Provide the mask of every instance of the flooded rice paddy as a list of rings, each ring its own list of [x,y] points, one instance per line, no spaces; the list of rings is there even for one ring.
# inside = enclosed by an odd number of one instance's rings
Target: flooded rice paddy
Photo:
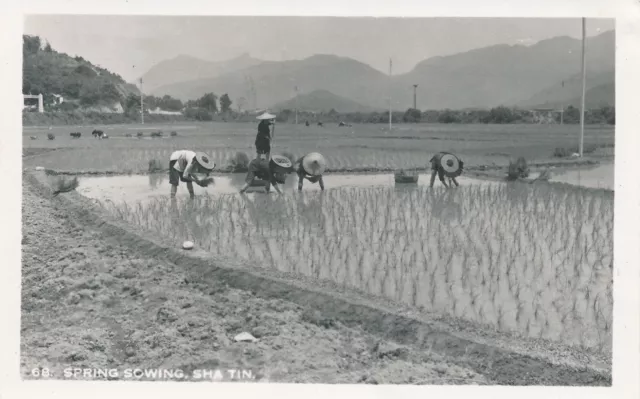
[[[609,351],[611,347],[613,236],[613,192],[604,190],[586,190],[576,186],[509,184],[460,177],[460,188],[450,190],[428,187],[430,175],[421,175],[418,184],[394,184],[393,175],[329,175],[325,177],[326,192],[306,182],[302,192],[296,192],[297,176],[289,176],[284,196],[259,194],[238,195],[244,175],[218,176],[213,187],[202,189],[196,186],[196,201],[188,201],[185,185],[180,185],[178,201],[172,203],[168,197],[169,190],[168,177],[164,175],[84,178],[78,190],[124,220],[176,240],[176,246],[186,239],[192,239],[198,247],[222,256],[242,259],[262,267],[327,280],[413,306],[480,323],[534,338],[542,338]]]

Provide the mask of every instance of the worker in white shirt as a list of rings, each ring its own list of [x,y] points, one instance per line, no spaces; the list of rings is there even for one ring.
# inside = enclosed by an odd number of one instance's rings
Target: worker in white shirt
[[[203,187],[205,187],[214,180],[209,175],[215,167],[215,163],[209,156],[204,153],[187,150],[180,150],[172,153],[170,157],[169,168],[169,181],[171,185],[171,199],[175,198],[178,186],[180,181],[185,182],[190,195],[191,199],[195,198],[193,187],[193,182]],[[199,174],[206,176],[202,179],[197,176]]]

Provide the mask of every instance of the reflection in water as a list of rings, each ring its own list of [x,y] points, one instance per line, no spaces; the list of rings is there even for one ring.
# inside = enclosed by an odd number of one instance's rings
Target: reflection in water
[[[585,187],[596,188],[602,188],[612,190],[614,189],[614,174],[615,164],[606,164],[587,170],[579,170],[581,169],[566,172],[557,176],[553,176],[549,181],[561,182]]]
[[[100,199],[109,199],[116,202],[129,201],[147,201],[157,196],[170,195],[170,186],[166,174],[162,173],[145,176],[137,175],[125,176],[81,177],[78,191],[89,198]],[[422,174],[417,184],[395,184],[393,174],[335,174],[324,176],[325,186],[327,190],[342,188],[371,187],[394,187],[399,192],[406,191],[410,192],[429,185],[428,176]],[[194,185],[195,196],[213,196],[229,194],[237,194],[244,183],[245,174],[228,174],[215,176],[215,182],[208,187],[204,188]],[[297,175],[291,173],[282,188],[286,195],[297,192]],[[461,177],[459,181],[462,186],[472,185],[501,184],[499,183]],[[252,187],[246,192],[249,197],[263,195],[264,187]],[[321,192],[319,184],[304,184],[302,192]],[[177,193],[177,198],[188,198],[188,192],[185,185],[181,183]]]

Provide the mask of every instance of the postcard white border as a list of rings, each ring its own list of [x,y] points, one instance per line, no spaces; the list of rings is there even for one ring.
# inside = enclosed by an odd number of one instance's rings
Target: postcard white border
[[[640,0],[597,1],[593,0],[519,0],[515,1],[485,0],[410,1],[396,0],[325,0],[318,2],[287,0],[182,1],[116,0],[93,1],[85,0],[43,0],[38,1],[5,1],[0,19],[3,39],[0,43],[0,78],[2,90],[0,128],[0,168],[3,172],[3,195],[0,200],[0,221],[3,226],[0,242],[1,264],[0,291],[2,319],[0,323],[0,398],[28,397],[39,398],[49,397],[70,398],[129,396],[162,398],[189,397],[298,397],[313,398],[366,396],[371,397],[434,397],[541,398],[569,397],[584,398],[640,398],[639,382],[640,376],[640,298],[638,294],[640,283],[640,206],[638,169],[639,129],[638,94],[640,90]],[[583,17],[616,19],[616,124],[614,292],[614,359],[612,388],[409,386],[247,384],[88,382],[22,382],[19,377],[21,228],[21,117],[21,38],[24,14],[199,15],[250,15],[420,17]]]

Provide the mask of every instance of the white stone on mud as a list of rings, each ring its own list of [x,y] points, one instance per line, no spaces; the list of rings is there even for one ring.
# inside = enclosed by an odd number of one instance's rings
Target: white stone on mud
[[[194,243],[191,241],[184,241],[183,244],[183,249],[188,250],[192,249],[194,247]]]
[[[242,332],[234,337],[234,340],[237,342],[254,342],[258,341],[258,339],[254,337],[254,336],[247,332]]]
[[[45,168],[41,166],[38,166],[34,169],[37,171],[44,171],[45,169]]]

